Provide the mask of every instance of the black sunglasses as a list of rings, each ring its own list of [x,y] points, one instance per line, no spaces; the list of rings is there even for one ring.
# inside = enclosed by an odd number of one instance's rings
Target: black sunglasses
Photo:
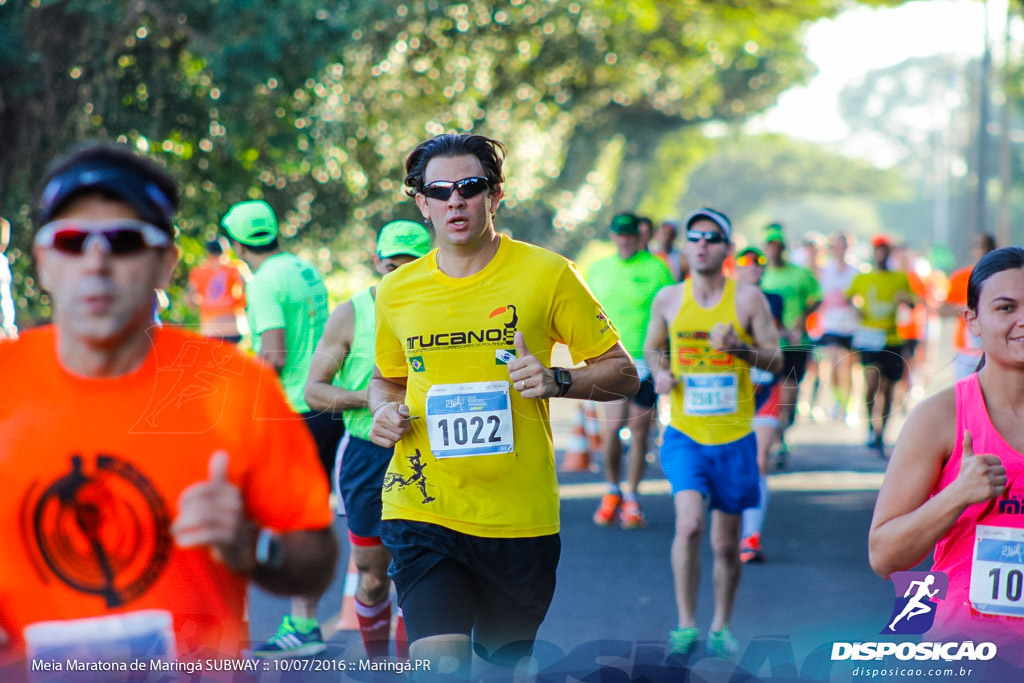
[[[483,177],[469,177],[456,181],[435,181],[424,186],[422,194],[429,198],[444,201],[449,199],[453,191],[457,190],[463,199],[469,199],[486,191],[490,188],[488,180]]]
[[[687,241],[694,243],[698,242],[703,238],[706,244],[716,244],[725,242],[726,240],[725,236],[719,232],[711,231],[688,230],[686,234]]]

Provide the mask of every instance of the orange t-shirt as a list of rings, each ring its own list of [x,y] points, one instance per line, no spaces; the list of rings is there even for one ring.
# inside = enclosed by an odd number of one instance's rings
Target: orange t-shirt
[[[289,408],[274,373],[263,363],[247,358],[232,345],[166,327],[153,329],[152,349],[138,371],[112,379],[89,379],[70,374],[56,360],[57,329],[49,325],[23,334],[18,341],[0,345],[0,376],[5,384],[0,396],[0,537],[0,626],[12,640],[0,649],[0,666],[24,658],[23,628],[35,622],[79,618],[148,609],[166,609],[174,615],[178,657],[236,656],[249,636],[244,614],[247,580],[213,559],[207,548],[178,549],[169,531],[182,489],[207,478],[210,455],[221,448],[229,454],[228,479],[241,490],[247,517],[259,525],[282,531],[323,529],[331,524],[327,484],[307,427]]]
[[[966,309],[968,284],[974,265],[965,267],[953,272],[949,279],[949,288],[945,303]],[[958,353],[980,356],[982,352],[980,345],[972,342],[973,337],[968,330],[962,314],[958,314],[956,318],[953,342],[954,351]]]
[[[911,308],[901,303],[897,315],[897,332],[903,340],[917,340],[926,338],[927,320],[927,307],[926,302],[929,298],[927,289],[924,281],[917,273],[909,269],[906,273],[913,294],[915,298],[915,304]]]
[[[238,268],[230,264],[214,260],[193,268],[189,274],[189,282],[195,294],[199,309],[201,323],[211,322],[244,310],[246,304],[245,293],[245,282]]]

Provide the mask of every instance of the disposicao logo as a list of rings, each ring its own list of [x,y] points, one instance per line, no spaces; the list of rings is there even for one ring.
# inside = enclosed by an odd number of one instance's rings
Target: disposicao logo
[[[949,582],[947,574],[940,571],[925,572],[915,571],[893,572],[891,578],[895,592],[895,604],[887,626],[880,632],[884,634],[922,634],[931,628],[934,621],[937,604],[936,600],[943,600],[946,596]]]
[[[942,571],[923,572],[917,571],[893,572],[891,578],[895,594],[893,609],[886,626],[880,633],[884,635],[915,635],[924,633],[932,627],[938,605],[937,600],[945,600],[949,584],[948,576]],[[988,661],[997,655],[997,646],[990,642],[923,642],[833,642],[831,656],[832,661],[853,660],[857,661],[880,660],[886,657],[895,657],[899,660],[938,661]]]

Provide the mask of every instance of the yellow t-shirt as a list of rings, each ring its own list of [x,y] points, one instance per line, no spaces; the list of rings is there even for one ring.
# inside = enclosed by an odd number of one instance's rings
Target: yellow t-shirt
[[[528,350],[548,367],[554,343],[566,343],[575,362],[602,355],[620,338],[571,262],[547,250],[502,236],[495,258],[479,272],[466,278],[450,278],[437,267],[437,250],[387,275],[378,287],[376,303],[376,363],[383,377],[407,377],[406,401],[414,417],[410,430],[397,445],[384,481],[382,518],[429,522],[472,535],[501,538],[544,536],[559,531],[559,499],[547,400],[525,399],[509,384],[508,359],[515,356],[514,333],[521,330]]]
[[[693,297],[691,280],[685,281],[680,309],[669,328],[671,370],[677,382],[671,393],[671,416],[670,425],[699,443],[709,445],[729,444],[751,433],[754,403],[749,364],[732,354],[710,348],[709,342],[710,330],[716,323],[733,324],[742,343],[753,344],[753,338],[744,328],[737,315],[735,303],[736,281],[727,278],[722,296],[712,308],[706,309],[700,306]]]
[[[881,346],[871,341],[870,334],[864,334],[872,330],[880,330],[885,332],[884,347],[900,346],[902,342],[897,326],[897,301],[900,293],[912,296],[912,290],[906,273],[902,271],[885,271],[873,270],[856,276],[847,291],[847,297],[855,299],[855,303],[862,313],[861,330],[855,337],[853,346],[870,350],[881,350]],[[863,337],[865,341],[861,342],[859,337]]]

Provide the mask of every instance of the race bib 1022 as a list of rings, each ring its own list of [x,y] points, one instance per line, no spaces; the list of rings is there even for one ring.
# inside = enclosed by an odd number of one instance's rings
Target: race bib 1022
[[[428,390],[426,398],[426,420],[431,450],[435,458],[481,456],[508,453],[514,451],[514,436],[509,385],[507,381],[436,385]]]

